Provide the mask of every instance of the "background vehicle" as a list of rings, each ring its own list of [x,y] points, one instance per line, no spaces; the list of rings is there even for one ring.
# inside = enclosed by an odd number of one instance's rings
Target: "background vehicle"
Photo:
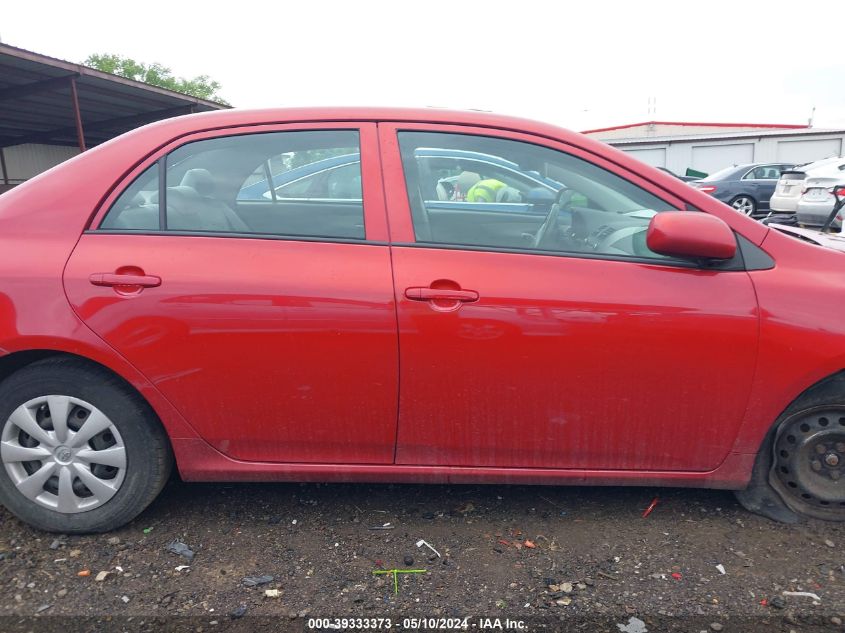
[[[845,161],[841,166],[842,170],[839,176],[818,176],[814,174],[807,177],[804,182],[804,189],[798,204],[796,212],[798,224],[812,227],[824,225],[833,210],[836,200],[834,194],[835,187],[845,184]],[[842,227],[843,215],[841,211],[835,216],[832,226],[837,227]]]
[[[670,176],[600,142],[548,125],[477,112],[341,108],[267,111],[230,110],[162,120],[95,148],[0,196],[0,334],[0,501],[23,521],[66,534],[107,530],[131,520],[156,498],[174,461],[186,481],[345,481],[578,483],[720,487],[734,490],[747,508],[786,522],[805,516],[845,520],[845,403],[845,326],[841,317],[845,276],[840,254],[773,231]],[[360,174],[306,197],[239,197],[244,188],[280,172],[358,153]],[[495,201],[470,201],[468,184],[497,180]],[[498,199],[507,188],[519,202]]]
[[[694,176],[679,175],[664,167],[658,167],[658,169],[675,177],[684,182],[690,182],[700,179]]]
[[[833,249],[845,253],[845,236],[843,232],[842,211],[845,206],[845,183],[841,183],[830,188],[830,193],[836,202],[821,223],[821,228],[817,230],[793,224],[785,225],[774,222],[765,222],[770,226],[782,232],[813,244]],[[779,215],[768,219],[772,220],[789,216],[785,214],[777,214]]]
[[[782,213],[795,213],[806,189],[805,179],[809,177],[827,177],[838,178],[845,169],[845,159],[837,157],[832,157],[811,163],[784,170],[777,184],[776,189],[770,200],[771,210]],[[832,200],[829,208],[832,209]]]
[[[562,184],[531,171],[524,171],[516,164],[498,157],[476,152],[430,148],[420,148],[415,151],[418,167],[437,179],[437,199],[444,202],[458,202],[457,190],[461,173],[474,176],[461,194],[462,199],[472,185],[482,180],[493,179],[506,183],[511,195],[508,201],[470,202],[460,199],[466,207],[487,211],[505,210],[515,211],[520,203],[523,211],[530,212],[536,208],[527,201],[536,194],[535,189],[540,188],[552,196],[562,188]],[[354,153],[321,159],[283,172],[277,172],[268,180],[264,169],[254,175],[238,193],[237,201],[270,200],[273,196],[270,185],[278,198],[324,198],[341,199],[360,194],[360,154]],[[536,212],[544,212],[541,206]]]
[[[755,217],[763,215],[769,209],[769,202],[782,171],[790,168],[793,165],[778,163],[759,163],[740,165],[726,168],[699,180],[692,181],[689,184],[727,204],[746,215]]]

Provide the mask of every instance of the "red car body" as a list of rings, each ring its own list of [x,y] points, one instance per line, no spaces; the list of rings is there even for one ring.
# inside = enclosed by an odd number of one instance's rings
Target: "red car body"
[[[128,381],[149,403],[167,430],[181,475],[186,480],[240,480],[654,484],[741,488],[746,485],[763,438],[781,412],[807,388],[845,368],[845,261],[842,254],[800,242],[741,215],[707,195],[602,143],[550,125],[488,114],[427,110],[334,108],[215,112],[171,119],[140,128],[83,154],[0,196],[0,374],[5,375],[27,359],[60,352],[92,359]],[[475,133],[527,142],[567,152],[601,167],[668,201],[716,216],[774,260],[771,267],[739,273],[621,261],[427,247],[416,242],[397,138],[397,130]],[[359,130],[367,242],[111,233],[95,230],[114,200],[132,180],[159,157],[189,141],[239,133],[318,129]],[[477,293],[478,299],[447,310],[412,293],[436,287]],[[151,287],[97,285],[97,275],[132,274],[161,279]]]

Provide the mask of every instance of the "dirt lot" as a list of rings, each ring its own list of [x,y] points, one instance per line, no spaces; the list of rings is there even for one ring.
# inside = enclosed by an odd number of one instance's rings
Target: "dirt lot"
[[[392,618],[392,628],[432,628],[432,622],[415,624],[405,618],[468,618],[467,629],[485,629],[483,617],[500,618],[501,627],[521,621],[528,630],[651,631],[790,631],[841,630],[845,614],[845,526],[814,521],[789,527],[744,512],[728,492],[645,488],[562,488],[513,486],[303,485],[199,485],[174,481],[152,507],[128,527],[107,535],[57,538],[28,528],[0,509],[0,631],[143,630],[307,630],[315,617]],[[192,561],[166,549],[174,541],[185,543],[195,554]],[[400,575],[396,594],[392,576],[372,573],[396,568],[427,571]],[[254,587],[244,587],[244,577],[271,575],[273,581]],[[784,596],[783,591],[808,591],[820,598]],[[660,501],[646,519],[641,514],[656,496]],[[414,546],[422,538],[442,555]],[[276,588],[280,597],[264,596]]]

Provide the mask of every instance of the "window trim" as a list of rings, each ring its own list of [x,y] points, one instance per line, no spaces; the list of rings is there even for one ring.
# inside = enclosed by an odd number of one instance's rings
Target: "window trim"
[[[115,229],[86,229],[83,234],[90,235],[121,235],[171,237],[198,237],[269,240],[299,242],[307,242],[353,244],[375,246],[388,246],[389,242],[362,238],[330,237],[299,235],[286,235],[266,233],[255,233],[208,231],[164,230],[151,230],[145,229],[137,230]]]
[[[240,126],[221,129],[205,130],[177,137],[140,158],[114,185],[107,195],[101,200],[86,228],[85,233],[142,235],[150,232],[124,229],[101,229],[103,220],[116,200],[142,172],[178,148],[197,141],[225,137],[278,132],[319,131],[358,131],[362,182],[364,226],[365,236],[360,243],[378,243],[388,241],[387,215],[384,192],[381,179],[381,160],[377,135],[377,126],[374,122],[336,121],[319,121],[321,122],[281,124],[276,123]],[[233,236],[267,237],[272,238],[276,234],[253,234],[221,233],[216,237]],[[185,232],[192,234],[210,236],[212,232]],[[333,242],[336,238],[326,237],[315,241]],[[174,231],[161,231],[167,235],[174,234]],[[166,171],[160,169],[159,179],[162,173],[166,176]],[[288,236],[279,236],[284,240]]]
[[[156,161],[158,180],[158,194],[159,226],[159,230],[167,231],[167,215],[166,192],[167,187],[166,182],[167,153]],[[107,217],[108,213],[111,209],[111,204],[103,218]]]
[[[608,261],[613,261],[623,263],[631,263],[675,269],[702,271],[733,272],[743,272],[747,270],[744,260],[744,252],[741,247],[739,234],[734,233],[737,237],[737,250],[735,256],[729,260],[716,260],[703,263],[698,261],[681,259],[659,259],[635,256],[624,256],[601,253],[589,253],[569,251],[557,251],[512,247],[493,247],[470,245],[449,244],[426,242],[407,242],[403,243],[391,242],[391,246],[398,247],[477,252],[488,252],[505,254],[543,256],[572,259]]]

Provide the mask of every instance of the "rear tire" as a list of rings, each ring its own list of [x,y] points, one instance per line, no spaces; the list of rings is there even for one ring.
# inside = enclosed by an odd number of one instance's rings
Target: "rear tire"
[[[42,530],[72,534],[103,532],[120,527],[140,514],[158,495],[170,475],[173,459],[167,435],[149,405],[124,382],[106,370],[81,359],[55,358],[37,362],[18,371],[0,384],[0,502],[21,520]]]
[[[754,215],[757,211],[757,205],[755,200],[749,196],[745,195],[741,195],[732,199],[729,204],[735,209],[741,213],[750,217]]]
[[[779,521],[794,522],[801,516],[833,521],[845,521],[845,375],[836,375],[813,387],[793,403],[778,419],[766,438],[756,459],[751,481],[747,489],[736,493],[741,504],[748,509]]]

